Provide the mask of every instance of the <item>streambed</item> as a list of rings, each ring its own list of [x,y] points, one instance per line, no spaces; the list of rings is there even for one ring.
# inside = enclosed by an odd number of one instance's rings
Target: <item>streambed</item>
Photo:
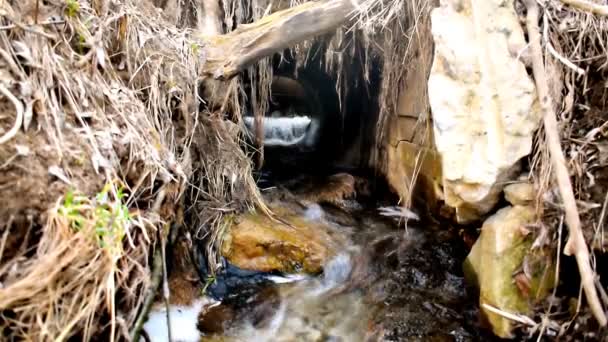
[[[290,193],[292,200],[281,199],[283,205],[292,205],[304,221],[323,221],[329,228],[329,234],[338,244],[335,255],[324,265],[324,272],[319,275],[260,273],[242,270],[230,265],[206,290],[207,295],[195,303],[196,308],[182,308],[171,315],[174,335],[187,331],[180,323],[173,322],[184,312],[193,311],[187,320],[191,334],[197,333],[198,341],[461,341],[490,340],[490,336],[483,336],[477,324],[478,316],[474,296],[468,296],[462,273],[462,261],[466,254],[464,243],[455,230],[447,227],[411,219],[405,224],[402,217],[386,217],[387,213],[396,213],[396,208],[386,208],[387,202],[347,200],[338,205],[322,205],[302,200],[298,206],[289,201],[299,202],[298,197]],[[264,194],[270,200],[288,189],[271,187]],[[156,320],[156,325],[162,325],[163,318],[162,311]]]

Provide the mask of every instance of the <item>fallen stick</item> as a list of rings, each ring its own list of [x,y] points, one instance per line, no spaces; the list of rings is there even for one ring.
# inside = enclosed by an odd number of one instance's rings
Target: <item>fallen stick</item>
[[[165,248],[163,236],[164,232],[157,232],[159,241],[161,245],[156,248],[153,255],[153,259],[151,280],[142,308],[130,333],[131,340],[134,342],[139,342],[140,336],[144,333],[143,328],[153,304],[158,290],[162,282],[165,281],[162,285],[166,285],[166,261],[164,248]],[[163,187],[159,192],[152,206],[152,212],[158,214],[161,206],[166,196],[167,188]],[[169,317],[167,301],[165,301],[165,307],[167,311],[167,318],[169,341],[171,341],[170,336],[170,317]],[[163,292],[163,297],[166,298],[167,294]]]
[[[0,137],[0,145],[7,142],[17,135],[20,127],[22,126],[24,114],[24,107],[20,100],[15,97],[4,85],[0,84],[0,94],[8,98],[15,107],[16,115],[15,123],[9,131]]]
[[[599,300],[595,283],[595,275],[590,264],[589,251],[582,232],[581,223],[564,156],[561,146],[557,121],[551,97],[549,93],[540,41],[540,34],[538,25],[539,11],[536,0],[524,0],[528,12],[526,18],[531,50],[532,67],[543,116],[544,126],[552,164],[560,193],[564,206],[566,222],[569,230],[569,237],[563,252],[567,255],[574,255],[578,266],[582,284],[590,309],[600,326],[606,326],[607,319]]]
[[[163,263],[160,248],[157,248],[153,256],[153,265],[151,279],[151,283],[148,289],[141,311],[131,332],[131,340],[135,342],[139,342],[147,317],[151,309],[162,280],[163,268]]]
[[[604,16],[608,16],[608,6],[604,5],[597,4],[586,0],[561,0],[561,2],[575,8],[595,14]]]

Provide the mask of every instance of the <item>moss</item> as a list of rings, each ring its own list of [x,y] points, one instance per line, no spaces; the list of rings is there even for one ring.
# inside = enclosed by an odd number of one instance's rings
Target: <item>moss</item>
[[[530,251],[534,238],[529,234],[525,234],[521,227],[536,220],[535,212],[531,207],[515,206],[501,209],[484,223],[481,234],[463,265],[466,281],[480,289],[480,305],[486,304],[510,313],[529,314],[532,309],[531,302],[544,297],[552,286],[550,272],[545,272],[546,268],[535,253]],[[496,335],[503,338],[512,337],[513,322],[501,316],[482,308],[482,312]],[[523,293],[514,281],[514,275],[521,267],[525,259],[534,271],[530,280],[530,289],[529,293]]]
[[[231,263],[242,268],[263,271],[272,271],[317,273],[322,270],[322,264],[331,253],[330,248],[329,237],[326,232],[326,228],[314,223],[309,222],[298,216],[291,209],[283,207],[273,207],[273,212],[284,221],[290,223],[287,224],[274,220],[263,214],[249,213],[234,218],[233,223],[224,239],[222,253]]]
[[[79,15],[80,11],[80,5],[78,1],[79,0],[66,0],[66,6],[65,13],[67,17],[71,18],[75,18]]]

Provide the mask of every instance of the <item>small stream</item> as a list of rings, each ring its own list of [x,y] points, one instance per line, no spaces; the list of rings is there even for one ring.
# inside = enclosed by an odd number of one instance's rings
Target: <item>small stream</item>
[[[464,244],[455,230],[410,219],[406,226],[402,218],[386,216],[395,210],[383,208],[387,203],[349,200],[339,206],[310,203],[298,206],[301,217],[308,221],[323,220],[331,229],[330,235],[339,243],[336,255],[326,263],[323,273],[317,276],[297,274],[265,274],[241,270],[230,265],[207,290],[207,297],[196,302],[194,308],[179,308],[171,317],[177,317],[191,311],[195,314],[188,320],[195,320],[198,331],[174,323],[173,332],[196,334],[199,341],[459,341],[491,340],[488,336],[480,336],[475,297],[467,296],[461,266],[466,254]],[[148,326],[158,325],[163,319],[161,314],[155,323],[148,322]],[[274,189],[269,192],[285,191]]]

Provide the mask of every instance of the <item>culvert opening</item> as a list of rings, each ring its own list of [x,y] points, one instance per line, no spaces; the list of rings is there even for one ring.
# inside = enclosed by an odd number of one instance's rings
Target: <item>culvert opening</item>
[[[348,83],[338,79],[336,73],[329,71],[322,56],[326,47],[322,41],[312,49],[311,56],[304,65],[293,57],[292,53],[288,50],[281,55],[273,57],[273,75],[269,105],[263,117],[263,164],[257,173],[258,178],[278,180],[285,180],[300,174],[323,176],[342,171],[370,173],[370,160],[375,144],[376,129],[379,110],[378,102],[381,73],[381,66],[378,60],[370,60],[370,76],[365,80],[364,75],[366,61],[355,57],[342,72],[348,79]],[[256,121],[252,109],[247,109],[243,119],[246,127],[248,142],[254,144],[256,131]]]

